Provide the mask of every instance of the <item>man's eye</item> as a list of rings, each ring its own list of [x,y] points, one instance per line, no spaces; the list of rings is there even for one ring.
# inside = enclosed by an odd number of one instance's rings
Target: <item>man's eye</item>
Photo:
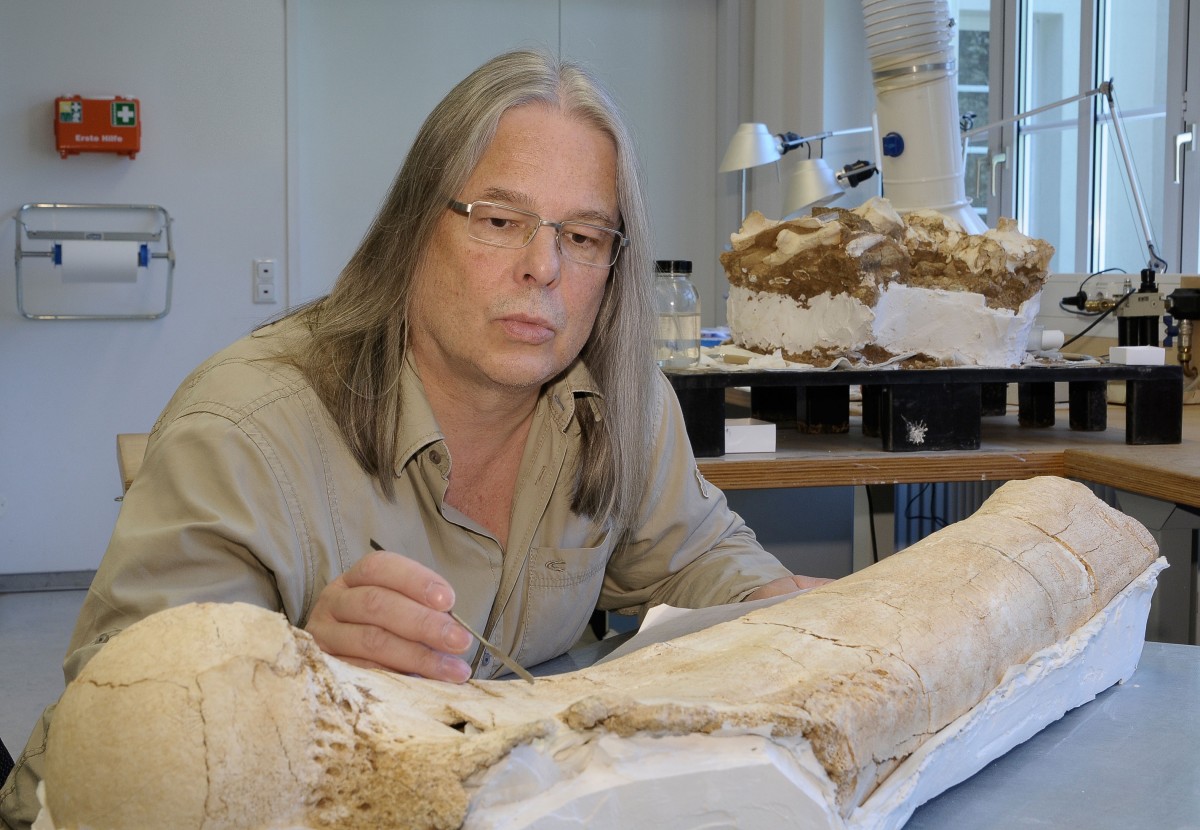
[[[573,229],[564,229],[563,235],[570,245],[574,247],[583,248],[594,247],[600,244],[599,234],[585,230]]]

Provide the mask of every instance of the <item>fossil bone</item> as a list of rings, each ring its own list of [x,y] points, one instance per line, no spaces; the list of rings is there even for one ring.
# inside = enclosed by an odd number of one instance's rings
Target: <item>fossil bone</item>
[[[1071,481],[1048,477],[1006,484],[972,516],[863,571],[741,618],[583,670],[526,684],[483,680],[457,686],[356,668],[327,656],[280,615],[247,605],[192,604],[150,616],[112,639],[67,689],[55,713],[46,766],[46,799],[58,828],[391,827],[459,827],[489,801],[489,787],[544,789],[576,778],[594,751],[665,752],[689,736],[706,736],[719,769],[723,739],[731,753],[749,751],[738,740],[756,735],[785,756],[775,767],[817,770],[811,786],[828,804],[830,826],[838,826],[912,751],[985,698],[1010,668],[1075,632],[1156,560],[1156,544],[1145,529]]]

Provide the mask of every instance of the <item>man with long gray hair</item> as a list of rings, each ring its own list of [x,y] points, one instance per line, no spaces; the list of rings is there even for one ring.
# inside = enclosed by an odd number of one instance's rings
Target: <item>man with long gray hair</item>
[[[184,382],[159,418],[76,627],[66,668],[69,680],[106,641],[142,616],[191,601],[247,602],[282,612],[329,653],[354,663],[456,682],[504,671],[448,613],[451,609],[523,665],[538,663],[568,650],[583,633],[593,609],[641,609],[659,603],[696,607],[790,592],[821,581],[792,575],[761,548],[720,492],[699,475],[674,395],[653,361],[649,232],[632,141],[610,98],[582,68],[536,52],[513,52],[491,60],[455,87],[425,121],[377,217],[330,293],[209,358]],[[0,811],[13,826],[24,826],[36,813],[34,794],[50,719],[48,710],[3,794]]]

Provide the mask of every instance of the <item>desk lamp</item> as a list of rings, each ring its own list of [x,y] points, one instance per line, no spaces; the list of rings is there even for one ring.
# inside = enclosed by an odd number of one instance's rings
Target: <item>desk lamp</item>
[[[783,208],[786,220],[796,218],[807,209],[828,205],[846,193],[847,187],[855,187],[875,174],[878,169],[875,165],[865,160],[858,160],[834,172],[823,158],[810,159],[798,161],[789,178]]]
[[[719,168],[719,172],[741,171],[741,211],[740,216],[744,219],[746,212],[747,169],[776,161],[792,147],[782,148],[781,136],[772,135],[764,123],[745,122],[739,125],[732,138]]]
[[[828,204],[843,194],[847,185],[854,186],[876,173],[876,166],[865,161],[858,161],[834,173],[822,157],[811,158],[811,142],[818,141],[822,142],[829,137],[872,131],[872,126],[831,131],[803,137],[789,131],[772,134],[764,123],[741,123],[732,138],[719,168],[719,172],[741,171],[741,217],[746,216],[746,169],[777,161],[785,154],[800,147],[810,146],[810,157],[798,163],[789,180],[784,206],[784,214],[797,213],[804,208]]]

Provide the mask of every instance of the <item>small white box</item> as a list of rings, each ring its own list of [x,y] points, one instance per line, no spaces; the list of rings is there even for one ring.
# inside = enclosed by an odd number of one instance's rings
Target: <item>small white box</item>
[[[733,418],[725,420],[725,453],[775,452],[776,444],[776,424],[752,418]]]
[[[1165,365],[1165,348],[1155,346],[1115,346],[1110,348],[1109,361],[1114,364],[1131,365]]]

